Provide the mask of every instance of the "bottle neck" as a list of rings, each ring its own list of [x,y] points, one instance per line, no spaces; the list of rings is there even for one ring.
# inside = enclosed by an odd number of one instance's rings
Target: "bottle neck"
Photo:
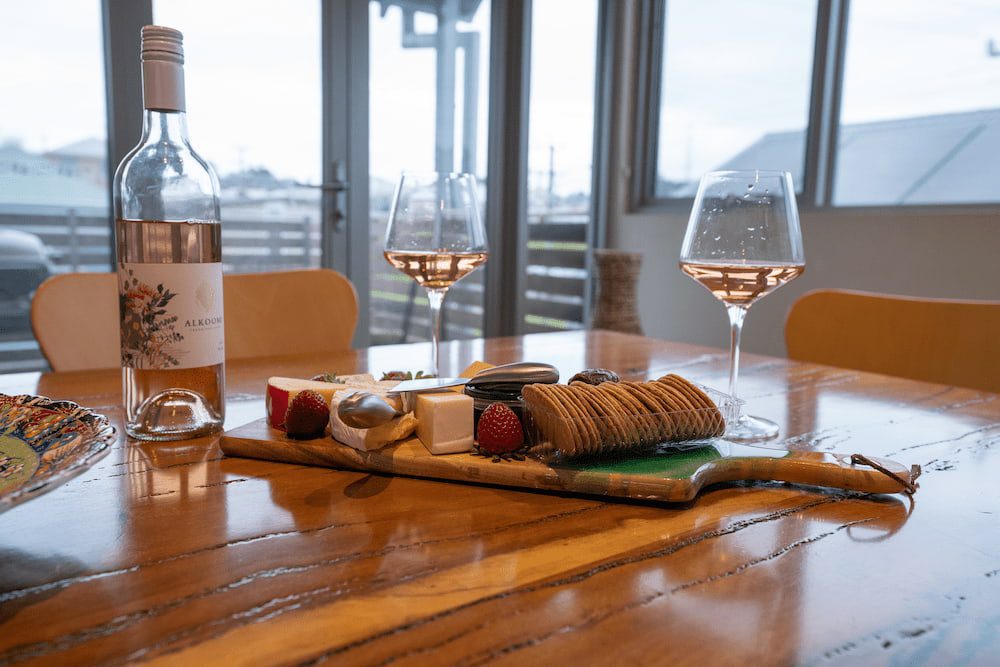
[[[184,70],[180,62],[148,58],[143,58],[142,65],[143,99],[145,109],[150,110],[169,112],[182,112],[186,110]]]
[[[166,111],[146,108],[144,112],[143,127],[143,143],[157,143],[163,141],[171,143],[188,143],[188,132],[185,111]]]

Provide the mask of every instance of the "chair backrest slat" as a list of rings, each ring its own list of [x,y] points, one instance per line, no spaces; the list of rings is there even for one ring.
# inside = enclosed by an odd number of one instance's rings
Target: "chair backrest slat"
[[[357,295],[350,281],[340,273],[327,269],[304,269],[256,274],[228,274],[224,276],[224,312],[227,359],[306,353],[327,353],[349,349],[358,317]],[[52,369],[61,371],[108,368],[120,365],[117,279],[114,273],[75,273],[56,276],[47,280],[38,288],[32,301],[31,316],[32,326],[41,349]]]
[[[785,336],[789,357],[798,360],[856,369],[926,381],[1000,392],[1000,302],[917,298],[841,290],[819,290],[805,294],[794,303],[786,321]]]

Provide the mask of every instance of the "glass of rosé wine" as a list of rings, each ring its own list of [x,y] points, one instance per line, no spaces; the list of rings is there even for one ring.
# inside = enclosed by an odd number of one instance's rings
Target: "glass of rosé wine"
[[[488,257],[487,239],[476,196],[477,185],[474,175],[462,173],[419,173],[403,172],[391,203],[383,255],[393,267],[410,277],[426,290],[430,308],[432,344],[432,372],[439,377],[439,352],[441,311],[444,298],[453,284],[486,262]]]
[[[680,270],[707,289],[727,307],[731,328],[729,394],[736,399],[742,326],[748,310],[753,303],[803,273],[805,262],[797,207],[791,175],[787,172],[754,170],[709,172],[702,178],[692,208],[680,255]],[[741,414],[739,420],[728,425],[725,436],[729,440],[743,442],[761,441],[776,437],[779,429],[777,424],[769,420]]]

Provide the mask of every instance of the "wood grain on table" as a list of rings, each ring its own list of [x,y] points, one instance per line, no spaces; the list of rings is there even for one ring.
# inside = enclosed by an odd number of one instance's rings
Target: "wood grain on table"
[[[858,452],[924,466],[916,496],[869,496],[776,484],[739,484],[714,486],[689,503],[665,506],[528,492],[222,457],[216,437],[163,445],[118,441],[110,455],[67,485],[0,515],[0,663],[110,664],[149,660],[166,662],[311,663],[327,659],[348,664],[507,663],[797,663],[996,664],[1000,654],[1000,405],[995,394],[748,355],[740,384],[751,411],[778,420],[783,436],[772,445],[800,450]],[[635,380],[675,371],[708,385],[724,386],[728,359],[722,351],[604,332],[574,332],[447,344],[441,354],[445,373],[456,371],[476,358],[498,363],[527,359],[553,363],[568,377],[587,366],[610,367]],[[429,360],[429,345],[378,347],[319,360],[292,356],[235,363],[228,367],[228,427],[260,418],[266,377],[421,367]],[[37,393],[78,401],[121,421],[119,371],[0,376],[0,391]]]

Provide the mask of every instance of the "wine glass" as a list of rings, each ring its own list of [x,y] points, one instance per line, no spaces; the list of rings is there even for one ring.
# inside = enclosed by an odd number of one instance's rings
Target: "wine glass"
[[[805,263],[794,187],[789,172],[746,170],[710,172],[702,178],[695,199],[681,250],[680,269],[701,284],[726,305],[731,325],[729,394],[736,399],[742,326],[748,310],[755,301],[803,273]],[[742,414],[737,422],[728,425],[725,435],[729,440],[747,442],[770,439],[778,434],[778,425],[768,420]]]
[[[403,172],[396,189],[390,209],[383,254],[390,264],[425,288],[430,306],[432,342],[432,369],[435,376],[439,376],[439,352],[441,308],[448,289],[456,282],[486,262],[488,255],[487,239],[476,196],[476,181],[474,175],[462,173],[421,173]]]

